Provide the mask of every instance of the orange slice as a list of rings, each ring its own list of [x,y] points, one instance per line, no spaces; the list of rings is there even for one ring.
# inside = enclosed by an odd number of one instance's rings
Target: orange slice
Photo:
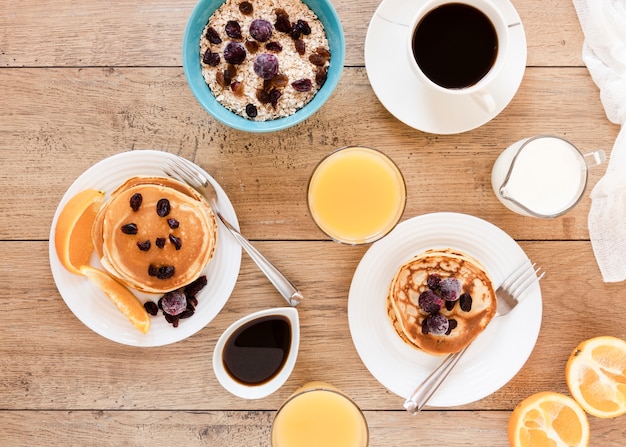
[[[95,284],[106,295],[137,329],[143,333],[147,333],[150,327],[150,317],[143,305],[135,295],[130,292],[127,288],[105,272],[88,265],[84,265],[80,267],[80,273],[84,275]]]
[[[91,230],[97,214],[104,200],[104,192],[93,189],[87,189],[78,193],[70,199],[60,212],[55,229],[55,248],[61,264],[69,271],[76,274],[80,274],[80,266],[88,264],[94,248],[91,236]]]
[[[609,418],[626,414],[626,341],[610,336],[600,336],[582,342],[571,354],[566,365],[566,381],[571,394],[587,413],[602,418]]]
[[[577,447],[588,446],[590,434],[589,424],[586,414],[574,399],[563,394],[548,391],[537,393],[526,398],[517,406],[511,415],[508,426],[508,436],[511,447],[554,447],[558,446]]]

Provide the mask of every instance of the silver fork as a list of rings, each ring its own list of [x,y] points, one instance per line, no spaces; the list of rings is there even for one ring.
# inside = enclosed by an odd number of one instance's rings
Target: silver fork
[[[536,268],[534,262],[530,268],[525,263],[512,272],[502,283],[496,291],[497,303],[497,309],[495,318],[504,316],[510,313],[517,304],[522,296],[533,283],[542,279],[546,272],[542,272],[538,277],[541,268]],[[465,353],[471,344],[459,352],[448,355],[436,369],[421,383],[404,403],[404,407],[409,413],[414,415],[421,411],[433,395],[448,376],[460,359]]]
[[[224,225],[241,245],[251,258],[279,292],[291,306],[297,306],[304,297],[293,284],[226,219],[222,214],[219,209],[217,192],[212,184],[206,176],[201,172],[189,161],[181,157],[177,157],[177,159],[168,160],[163,168],[163,172],[169,176],[182,181],[192,187],[205,197],[215,213]]]

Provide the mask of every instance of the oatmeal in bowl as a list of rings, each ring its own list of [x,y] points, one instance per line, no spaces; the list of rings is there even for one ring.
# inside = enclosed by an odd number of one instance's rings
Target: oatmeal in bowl
[[[196,6],[188,22],[183,42],[183,64],[188,83],[194,95],[201,105],[219,121],[234,128],[254,132],[266,132],[284,129],[303,121],[319,109],[332,93],[340,78],[344,59],[344,39],[341,24],[329,0],[201,0]]]

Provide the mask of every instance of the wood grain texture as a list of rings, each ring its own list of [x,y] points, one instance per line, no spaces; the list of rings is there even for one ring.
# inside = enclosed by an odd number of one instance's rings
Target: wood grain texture
[[[526,32],[528,49],[527,68],[518,94],[499,116],[477,129],[457,135],[430,135],[402,124],[380,104],[368,80],[363,55],[368,24],[380,1],[333,0],[346,35],[346,65],[337,90],[319,112],[298,126],[273,134],[250,134],[230,129],[212,119],[196,102],[186,84],[181,61],[181,36],[196,1],[3,0],[0,4],[0,231],[0,284],[4,314],[0,334],[0,446],[55,446],[78,445],[121,446],[270,446],[271,423],[275,410],[298,386],[310,380],[323,380],[342,388],[365,412],[370,430],[370,447],[414,445],[507,446],[506,427],[511,410],[528,394],[548,390],[568,393],[563,371],[569,354],[579,342],[601,334],[626,338],[626,291],[622,284],[602,283],[586,227],[592,188],[604,173],[606,165],[591,169],[586,196],[573,211],[558,219],[540,220],[517,216],[499,203],[492,192],[490,170],[499,153],[512,142],[538,133],[566,137],[584,151],[601,147],[609,153],[619,128],[606,119],[598,91],[581,59],[583,36],[571,0],[513,0]],[[306,186],[311,170],[326,153],[350,143],[377,147],[391,156],[405,174],[408,196],[403,220],[426,213],[448,211],[471,214],[493,223],[515,238],[530,258],[548,271],[542,282],[543,312],[539,338],[527,362],[509,383],[482,400],[458,408],[428,409],[415,418],[402,411],[403,399],[387,390],[370,374],[354,348],[348,324],[347,297],[354,272],[368,248],[331,243],[315,226],[306,207]],[[217,317],[198,333],[174,345],[145,349],[116,344],[92,332],[71,313],[55,286],[48,259],[50,225],[59,200],[73,181],[94,163],[121,152],[148,148],[184,155],[210,171],[226,191],[237,212],[242,230],[303,292],[306,300],[299,306],[302,339],[296,368],[284,387],[267,398],[251,402],[232,396],[219,385],[212,372],[211,358],[218,336],[235,320],[253,311],[285,305],[283,300],[246,254],[233,295]],[[590,416],[592,446],[621,447],[626,436],[624,417],[604,421]]]

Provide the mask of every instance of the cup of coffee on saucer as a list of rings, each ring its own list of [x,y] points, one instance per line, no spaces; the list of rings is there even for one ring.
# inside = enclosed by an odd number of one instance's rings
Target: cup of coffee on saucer
[[[293,307],[282,307],[262,310],[248,315],[231,324],[218,339],[213,355],[213,368],[217,379],[224,388],[236,396],[246,399],[257,399],[265,397],[276,391],[286,382],[294,368],[299,348],[300,332],[298,311]]]
[[[496,92],[493,84],[507,62],[509,47],[509,25],[495,2],[487,0],[460,0],[452,2],[448,0],[431,0],[425,2],[414,17],[406,43],[409,54],[410,63],[414,72],[428,88],[445,94],[470,97],[488,113],[496,110],[497,105]]]
[[[501,153],[494,164],[491,177],[492,187],[496,196],[507,208],[524,216],[550,218],[561,216],[574,207],[581,199],[587,183],[588,169],[605,161],[606,157],[605,152],[600,149],[584,154],[569,141],[555,136],[543,135],[524,139],[512,144]]]

